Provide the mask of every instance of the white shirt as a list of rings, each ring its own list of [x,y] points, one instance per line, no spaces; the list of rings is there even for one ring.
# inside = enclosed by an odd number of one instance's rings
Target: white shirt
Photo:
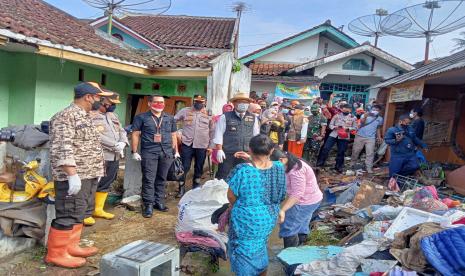
[[[223,144],[223,136],[226,129],[226,119],[224,114],[222,115],[221,115],[217,123],[216,124],[214,136],[213,141],[214,144]],[[255,117],[255,119],[253,127],[253,136],[259,135],[260,131],[260,125],[257,117],[253,116]],[[242,118],[241,114],[235,111],[236,115],[237,115]]]

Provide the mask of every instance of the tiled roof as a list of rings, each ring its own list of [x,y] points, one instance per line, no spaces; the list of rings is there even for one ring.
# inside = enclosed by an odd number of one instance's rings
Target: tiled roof
[[[281,74],[281,73],[290,69],[294,67],[298,66],[298,64],[288,64],[266,63],[252,63],[248,66],[252,71],[252,75],[260,75],[277,76]]]
[[[209,62],[218,56],[219,52],[198,51],[186,50],[144,50],[139,52],[150,65],[150,67],[154,69],[159,68],[210,68]]]
[[[187,16],[160,15],[152,15],[148,16],[127,16],[120,19],[119,21],[147,39],[160,46],[166,48],[190,47],[229,49],[233,46],[231,44],[236,18],[199,17]]]
[[[109,38],[105,38],[106,34],[98,34],[95,29],[86,22],[78,19],[40,0],[0,0],[0,29],[6,29],[14,33],[21,34],[27,37],[39,39],[66,46],[71,46],[75,48],[110,57],[117,58],[124,61],[135,62],[153,68],[204,68],[209,67],[208,62],[219,55],[213,51],[209,52],[188,50],[180,51],[150,51],[136,50],[125,46],[121,43],[117,42],[113,43]]]
[[[97,35],[92,27],[85,22],[81,21],[70,15],[40,0],[0,0],[0,29],[7,29],[12,32],[22,34],[26,36],[49,41],[55,44],[61,44],[103,55],[114,57],[122,60],[140,63],[143,62],[138,55]]]

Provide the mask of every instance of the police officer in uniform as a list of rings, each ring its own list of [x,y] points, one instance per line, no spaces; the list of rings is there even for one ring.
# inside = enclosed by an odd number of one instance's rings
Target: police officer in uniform
[[[409,115],[402,115],[399,120],[399,124],[388,129],[384,139],[387,144],[390,145],[391,150],[390,151],[391,155],[389,163],[389,176],[391,177],[397,174],[405,176],[411,175],[419,169],[419,164],[418,159],[416,156],[416,146],[427,149],[427,145],[415,135],[415,131],[411,128]]]
[[[100,96],[111,96],[111,93],[104,92],[97,83],[85,82],[76,86],[74,90],[74,102],[63,110],[54,115],[50,121],[50,159],[55,188],[55,203],[56,217],[52,222],[48,237],[46,262],[60,266],[70,268],[83,266],[86,262],[85,257],[95,255],[99,249],[93,247],[87,247],[83,248],[79,246],[86,211],[89,206],[94,206],[94,200],[99,178],[104,176],[104,157],[99,135],[93,123],[89,113],[92,109],[97,110],[100,106]]]
[[[132,126],[132,136],[131,147],[133,160],[141,161],[142,177],[142,187],[143,217],[148,218],[152,217],[154,208],[163,212],[167,212],[168,210],[164,203],[165,193],[165,184],[169,168],[172,164],[175,157],[179,157],[176,134],[177,129],[175,120],[173,116],[164,112],[165,105],[163,96],[158,95],[154,95],[149,97],[148,105],[150,109],[148,112],[142,113],[135,116]],[[141,150],[139,155],[138,150],[139,141],[141,144]]]
[[[90,207],[87,211],[86,217],[84,220],[84,225],[92,225],[96,223],[94,217],[109,219],[113,219],[114,215],[103,210],[107,196],[112,184],[116,179],[119,168],[119,162],[124,156],[124,149],[128,144],[127,134],[122,126],[116,113],[115,114],[116,104],[120,104],[119,95],[115,92],[111,92],[112,96],[102,98],[102,103],[99,109],[91,112],[91,116],[94,124],[99,132],[102,145],[104,151],[105,165],[105,176],[100,179],[95,197],[95,208]]]
[[[183,122],[182,132],[181,157],[184,170],[184,179],[179,184],[179,191],[177,195],[179,198],[183,196],[185,192],[185,178],[191,166],[192,158],[195,159],[193,182],[193,189],[200,185],[204,165],[207,154],[210,154],[211,150],[209,147],[211,139],[213,135],[213,122],[206,112],[205,105],[206,99],[198,94],[193,100],[193,106],[188,108],[184,108],[177,113],[174,118],[178,122]]]
[[[248,112],[248,106],[252,101],[246,93],[239,93],[229,100],[234,106],[234,110],[221,115],[216,125],[213,142],[218,151],[216,157],[219,163],[220,163],[216,175],[216,179],[225,179],[229,173],[236,165],[245,161],[242,159],[234,157],[235,152],[243,151],[248,152],[249,142],[252,137],[260,133],[260,124],[258,119],[255,115]]]

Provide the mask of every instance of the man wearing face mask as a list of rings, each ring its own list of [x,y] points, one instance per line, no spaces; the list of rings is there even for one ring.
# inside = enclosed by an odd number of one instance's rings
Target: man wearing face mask
[[[384,141],[389,145],[391,149],[390,151],[391,155],[389,163],[389,176],[391,177],[397,174],[404,176],[413,175],[419,168],[419,162],[416,153],[416,148],[417,146],[427,150],[427,145],[417,137],[414,131],[410,126],[411,119],[410,119],[409,115],[402,115],[399,119],[399,124],[388,129],[385,135]]]
[[[309,117],[308,129],[307,134],[307,140],[304,147],[304,158],[308,161],[313,158],[316,158],[316,156],[319,152],[323,141],[326,134],[327,123],[327,119],[320,113],[320,104],[313,104],[310,109],[311,113]]]
[[[111,94],[104,91],[97,83],[89,82],[82,82],[74,88],[74,100],[72,104],[53,116],[50,121],[50,160],[55,188],[55,203],[56,217],[52,222],[48,237],[46,262],[63,267],[71,268],[83,266],[86,262],[85,258],[96,254],[98,250],[94,247],[81,248],[79,244],[86,212],[89,206],[94,206],[94,200],[99,178],[104,176],[104,156],[98,132],[93,123],[89,111],[100,108],[100,96],[111,96]]]
[[[107,91],[113,94],[111,96],[102,98],[101,105],[98,109],[91,112],[91,116],[94,124],[99,132],[102,146],[104,151],[105,165],[105,176],[100,179],[95,197],[95,210],[93,206],[89,206],[83,224],[89,226],[95,224],[95,218],[113,219],[114,215],[103,210],[106,199],[111,188],[112,183],[115,181],[119,168],[119,162],[124,156],[124,149],[128,144],[127,134],[122,126],[116,113],[114,113],[117,104],[121,103],[118,93]]]
[[[143,204],[143,209],[142,216],[146,218],[152,217],[154,208],[163,212],[167,212],[168,210],[164,203],[165,195],[165,184],[168,172],[173,162],[175,157],[179,157],[176,134],[177,130],[176,123],[173,116],[163,112],[165,105],[163,96],[158,95],[154,95],[149,97],[148,101],[149,111],[135,116],[132,127],[132,139],[131,143],[132,157],[134,160],[141,161],[142,177],[142,191],[141,195]],[[140,155],[138,151],[139,140],[141,142]]]
[[[193,100],[193,106],[190,108],[186,108],[179,111],[174,118],[177,122],[182,122],[182,136],[181,155],[184,171],[184,175],[183,179],[179,184],[179,190],[177,196],[179,198],[183,196],[185,192],[185,178],[191,167],[192,158],[195,158],[194,174],[192,188],[197,188],[201,183],[201,177],[203,173],[204,164],[207,154],[210,154],[212,149],[209,148],[213,134],[213,121],[207,113],[205,109],[205,105],[206,99],[198,94]]]
[[[351,159],[351,166],[354,167],[357,161],[362,150],[365,148],[366,156],[365,163],[368,174],[373,174],[373,162],[375,153],[376,141],[381,142],[383,139],[381,132],[381,128],[383,125],[383,118],[379,115],[381,110],[381,106],[377,105],[373,105],[370,112],[364,114],[360,119],[360,125],[354,140]]]
[[[350,138],[350,131],[357,129],[356,121],[356,117],[351,114],[351,106],[347,104],[340,107],[342,112],[335,115],[332,119],[329,125],[331,132],[327,140],[324,145],[318,158],[316,166],[319,167],[324,166],[325,163],[334,144],[338,144],[337,145],[338,152],[337,153],[335,170],[340,173],[343,173],[345,152]]]
[[[252,114],[247,111],[252,100],[249,97],[247,93],[239,93],[229,100],[234,106],[234,110],[221,115],[216,125],[213,142],[218,150],[216,158],[218,160],[219,164],[218,170],[216,174],[216,179],[225,179],[229,173],[237,164],[245,162],[243,159],[234,157],[234,153],[242,151],[248,152],[249,141],[252,137],[260,133],[260,127],[259,120]]]

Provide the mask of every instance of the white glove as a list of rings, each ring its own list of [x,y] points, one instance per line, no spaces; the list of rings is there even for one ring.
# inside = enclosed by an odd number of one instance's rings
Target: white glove
[[[218,150],[217,153],[216,158],[219,163],[223,163],[223,162],[226,158],[225,154],[223,150]]]
[[[123,151],[119,152],[120,158],[122,158],[123,159],[125,155],[124,153],[124,149]]]
[[[118,142],[114,147],[115,147],[116,152],[122,152],[126,146],[126,143],[122,142]]]
[[[180,158],[180,156],[179,152],[176,152],[174,156],[176,158]]]
[[[136,152],[132,154],[132,159],[137,161],[141,161],[142,157],[141,159],[141,156]]]
[[[68,177],[68,183],[69,187],[68,191],[68,195],[74,195],[78,194],[81,188],[81,181],[80,177],[76,174],[69,176]]]

